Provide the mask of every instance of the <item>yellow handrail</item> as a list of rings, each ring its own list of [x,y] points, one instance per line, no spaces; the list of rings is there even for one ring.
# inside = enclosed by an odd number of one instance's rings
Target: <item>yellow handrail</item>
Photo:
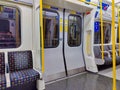
[[[79,1],[89,4],[95,6],[99,6],[97,4],[90,2],[89,2],[85,0],[79,0]]]
[[[40,25],[41,39],[41,57],[42,61],[41,59],[42,67],[42,72],[43,74],[45,70],[44,61],[44,42],[43,29],[43,5],[42,0],[39,1],[40,5]]]
[[[113,43],[112,48],[112,53],[113,51],[112,55],[113,53],[112,57],[113,61],[112,60],[113,66],[113,90],[116,90],[116,60],[115,47],[115,2],[116,1],[112,0],[112,45]]]
[[[119,31],[118,29],[119,33],[118,36],[119,34],[119,57],[120,55],[120,10],[118,6],[118,23]]]
[[[104,34],[103,29],[103,20],[102,16],[103,18],[102,7],[102,0],[100,0],[100,16],[101,28],[101,47],[102,51],[101,49],[102,53],[102,60],[104,60],[104,51],[103,53],[104,49],[104,41],[103,32]]]

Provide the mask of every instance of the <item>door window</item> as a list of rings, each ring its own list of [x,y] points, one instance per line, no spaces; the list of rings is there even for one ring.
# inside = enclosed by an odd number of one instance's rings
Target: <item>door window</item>
[[[43,22],[44,36],[44,44],[45,48],[56,48],[59,44],[59,14],[57,12],[48,10],[44,10],[43,13]]]
[[[76,15],[69,15],[69,19],[68,24],[69,22],[68,27],[68,44],[71,48],[72,47],[80,46],[81,42],[81,32],[82,20],[80,16]]]

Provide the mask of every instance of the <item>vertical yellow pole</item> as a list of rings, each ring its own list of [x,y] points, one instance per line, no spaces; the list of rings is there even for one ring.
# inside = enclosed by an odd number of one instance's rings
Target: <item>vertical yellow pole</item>
[[[104,43],[103,32],[104,34],[103,29],[103,20],[102,16],[103,18],[102,7],[102,0],[100,0],[100,16],[101,28],[101,42],[102,54],[102,60],[104,60],[104,51],[103,53],[104,49],[104,44],[103,46]]]
[[[113,64],[113,90],[116,90],[116,60],[115,47],[115,4],[114,0],[112,0],[112,45],[113,43],[112,48],[113,56],[112,54]]]
[[[41,59],[42,63],[42,72],[43,74],[45,70],[44,63],[44,42],[43,29],[43,5],[42,0],[40,0],[40,28],[41,32],[40,30],[41,34],[41,57],[42,61]]]
[[[120,55],[120,10],[118,6],[118,22],[119,32],[118,36],[119,34],[119,57]]]

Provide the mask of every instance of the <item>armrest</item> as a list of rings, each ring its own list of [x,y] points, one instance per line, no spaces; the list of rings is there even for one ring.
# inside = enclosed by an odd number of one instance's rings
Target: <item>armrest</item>
[[[116,52],[115,50],[116,56],[118,56],[117,50]],[[111,53],[114,51],[110,50],[108,51]]]
[[[111,57],[110,53],[107,51],[101,51],[102,54],[102,52],[107,54],[109,58],[110,57]]]
[[[116,49],[117,55],[118,57],[119,55],[119,49]]]
[[[9,73],[10,72],[9,65],[10,64],[6,64],[6,73]]]
[[[119,49],[116,49],[116,51],[119,51]]]

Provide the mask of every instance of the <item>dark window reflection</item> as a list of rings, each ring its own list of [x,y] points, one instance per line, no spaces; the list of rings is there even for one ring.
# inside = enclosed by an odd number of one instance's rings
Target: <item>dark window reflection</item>
[[[20,33],[21,35],[20,30],[20,25],[19,21],[20,23],[19,17],[20,19],[20,14],[18,10],[18,9],[10,7],[4,6],[0,6],[2,9],[0,12],[0,47],[1,49],[10,48],[16,48],[20,46],[21,42]]]
[[[119,43],[119,27],[118,25],[117,32],[117,43]]]
[[[45,39],[44,44],[45,48],[54,48],[58,46],[59,42],[59,16],[57,12],[46,10],[43,11],[43,17],[44,15],[43,19],[43,23],[44,33],[44,41]]]
[[[105,45],[106,43],[110,43],[111,39],[111,24],[109,23],[103,22],[103,37]],[[94,38],[94,44],[101,44],[101,23],[97,21],[96,23],[95,21],[95,25]]]
[[[81,26],[82,22],[81,24],[82,21],[80,16],[74,15],[70,15],[69,17],[69,21],[68,34],[68,45],[72,47],[77,46],[79,46],[81,42]]]

